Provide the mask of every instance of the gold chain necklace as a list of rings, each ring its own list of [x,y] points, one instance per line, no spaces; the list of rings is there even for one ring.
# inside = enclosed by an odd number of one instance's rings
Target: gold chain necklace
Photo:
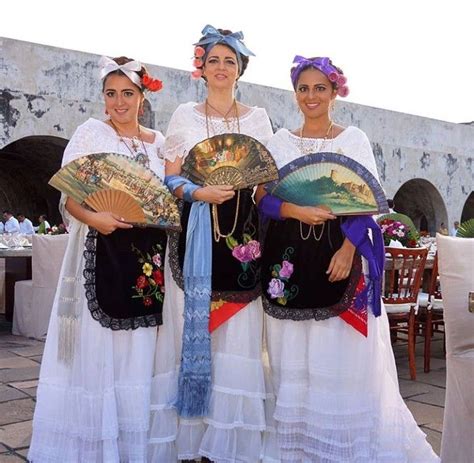
[[[230,232],[226,234],[221,232],[218,215],[218,204],[212,204],[213,235],[214,241],[219,242],[221,238],[225,239],[231,236],[235,231],[237,225],[240,203],[240,189],[237,192],[237,201],[234,219],[232,228]],[[216,131],[212,123],[212,120],[209,115],[209,107],[221,115],[229,131],[231,130],[226,118],[233,108],[235,112],[235,119],[237,122],[237,133],[240,133],[240,124],[237,104],[235,98],[232,105],[228,112],[224,115],[218,110],[209,104],[206,98],[205,107],[205,114],[207,138],[210,138],[210,129],[212,129],[213,134],[216,135]],[[234,129],[234,124],[231,128]]]
[[[209,128],[212,128],[212,132],[216,135],[217,134],[212,121],[212,116],[209,115],[209,108],[213,110],[219,114],[223,119],[223,121],[227,128],[227,131],[232,133],[235,132],[235,121],[237,126],[237,133],[240,133],[240,122],[238,108],[235,98],[229,110],[224,114],[210,104],[206,97],[205,106],[205,115],[206,121],[207,137],[210,138],[210,132]],[[232,111],[233,110],[235,117],[227,118]],[[232,121],[232,126],[230,125]]]
[[[310,225],[308,232],[306,236],[303,235],[303,230],[301,220],[300,223],[300,236],[303,241],[309,240],[311,233],[316,241],[320,241],[322,237],[325,227],[325,223],[323,223],[320,231],[319,235],[316,236],[315,225]],[[316,152],[320,152],[328,138],[329,134],[333,128],[334,124],[331,120],[325,135],[321,142],[321,143]],[[300,150],[302,154],[309,154],[314,152],[314,150],[311,150],[310,153],[306,153],[304,149],[303,142],[303,135],[304,123],[300,129],[300,135],[299,139],[300,143]],[[333,138],[331,135],[331,139]]]
[[[320,241],[322,237],[325,227],[325,223],[322,224],[321,230],[318,236],[317,237],[315,229],[316,225],[310,225],[309,228],[308,232],[306,236],[303,235],[302,223],[300,220],[300,236],[303,241],[309,240],[311,233],[316,241]]]
[[[299,138],[299,147],[302,154],[307,154],[314,153],[315,151],[311,149],[310,151],[306,150],[305,151],[303,141],[303,137],[304,123],[300,129]],[[322,148],[327,141],[328,137],[334,126],[334,125],[333,121],[330,121],[330,123],[325,135],[321,141],[321,142],[316,151],[316,152],[320,152]],[[331,141],[333,137],[333,133],[331,133]]]
[[[126,146],[132,157],[135,160],[146,167],[149,167],[149,158],[146,146],[141,135],[141,129],[139,124],[138,127],[138,136],[133,136],[131,139],[132,147],[130,147],[121,134],[118,128],[112,120],[113,119],[109,119],[110,124],[114,129],[118,136],[121,142]],[[140,141],[143,151],[139,151]]]

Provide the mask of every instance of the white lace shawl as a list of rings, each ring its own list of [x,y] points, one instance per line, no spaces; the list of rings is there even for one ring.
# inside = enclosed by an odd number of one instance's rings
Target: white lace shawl
[[[196,109],[197,102],[189,102],[179,106],[171,117],[166,135],[164,150],[164,158],[173,163],[177,157],[185,158],[191,148],[201,141],[207,138],[206,119],[205,115],[200,112]],[[253,107],[246,113],[239,118],[240,133],[253,137],[265,145],[273,134],[270,121],[266,112],[263,108]],[[222,118],[209,116],[209,136],[230,132],[237,132],[237,125],[232,123],[229,129]]]
[[[297,158],[305,154],[327,151],[342,154],[358,162],[368,169],[376,178],[380,182],[374,157],[370,143],[365,133],[356,127],[350,126],[334,138],[329,140],[310,138],[301,138],[286,129],[281,129],[275,133],[266,146],[274,158],[279,170],[285,165]]]

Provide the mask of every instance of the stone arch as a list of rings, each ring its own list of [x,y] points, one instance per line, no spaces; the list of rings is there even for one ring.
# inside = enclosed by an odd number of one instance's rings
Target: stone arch
[[[405,182],[398,190],[394,197],[394,207],[396,211],[407,215],[412,219],[416,227],[420,230],[426,227],[428,232],[434,236],[442,221],[448,228],[448,216],[446,207],[443,198],[435,186],[430,182],[424,179],[417,178]]]
[[[474,191],[471,191],[470,195],[469,195],[464,204],[461,216],[461,223],[467,220],[474,218]]]
[[[58,191],[48,185],[49,178],[60,168],[64,149],[68,141],[62,138],[51,136],[28,136],[15,141],[7,145],[0,150],[0,202],[0,210],[8,209],[15,213],[22,212],[36,224],[39,214],[46,214],[51,224],[56,224],[61,222],[58,206],[60,195]]]

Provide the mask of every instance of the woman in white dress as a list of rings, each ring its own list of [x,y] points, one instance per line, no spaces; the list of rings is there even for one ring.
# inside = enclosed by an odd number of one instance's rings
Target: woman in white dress
[[[276,401],[274,415],[281,462],[434,462],[438,460],[402,399],[399,390],[386,313],[380,299],[380,270],[383,264],[383,243],[380,238],[380,231],[371,218],[362,216],[341,220],[322,207],[303,207],[283,201],[259,188],[257,195],[260,211],[270,219],[262,255],[262,289],[268,349]],[[297,103],[304,116],[303,126],[292,132],[281,128],[267,145],[279,169],[306,154],[321,152],[339,153],[361,164],[378,179],[374,157],[367,136],[359,129],[352,126],[345,128],[331,122],[330,109],[337,95],[345,97],[348,93],[345,75],[327,58],[304,58],[297,55],[291,73]],[[368,228],[372,228],[373,244],[368,237]]]
[[[64,218],[69,220],[69,239],[53,308],[41,367],[31,444],[28,457],[34,463],[62,463],[147,462],[150,392],[157,328],[161,324],[162,296],[148,297],[147,285],[161,288],[163,284],[162,263],[167,237],[163,230],[132,227],[110,212],[94,212],[63,195],[60,205]],[[66,148],[62,164],[92,153],[117,153],[134,159],[148,166],[163,179],[164,165],[160,151],[164,141],[162,133],[139,126],[138,118],[144,99],[144,90],[157,91],[162,83],[150,77],[140,62],[123,57],[112,59],[103,57],[100,62],[100,75],[107,117],[105,121],[91,118],[77,129]],[[153,254],[152,262],[139,261],[147,252]],[[148,278],[154,278],[153,286]]]
[[[180,176],[182,165],[193,146],[205,139],[223,133],[238,133],[248,135],[262,142],[268,141],[272,134],[271,124],[265,110],[245,105],[235,100],[235,84],[246,68],[251,53],[242,42],[242,34],[206,26],[195,49],[194,76],[203,78],[207,87],[207,96],[203,103],[190,102],[179,106],[171,118],[166,136],[164,155],[166,159],[166,182],[177,197],[184,198],[182,219],[183,233],[170,238],[165,268],[167,284],[164,306],[164,325],[158,336],[157,351],[166,352],[166,356],[157,355],[152,395],[152,417],[150,461],[173,462],[179,459],[193,459],[205,456],[215,462],[258,462],[263,454],[263,433],[266,427],[264,406],[265,390],[262,357],[263,312],[259,295],[260,285],[254,273],[258,268],[258,216],[252,197],[252,188],[234,192],[229,185],[199,187]],[[187,262],[200,263],[204,260],[198,254],[205,249],[212,260],[212,277],[208,273],[206,286],[195,280],[186,291],[186,295],[198,293],[203,295],[200,315],[190,314],[185,298]],[[242,243],[244,234],[251,235],[255,251],[247,273],[242,276],[242,266],[226,243],[226,236],[236,243]],[[197,234],[203,239],[197,247],[193,241]]]

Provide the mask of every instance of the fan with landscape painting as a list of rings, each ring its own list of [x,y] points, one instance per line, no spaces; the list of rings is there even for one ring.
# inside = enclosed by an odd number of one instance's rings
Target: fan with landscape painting
[[[383,189],[377,180],[363,165],[352,159],[338,153],[325,152],[321,153],[309,154],[296,159],[281,168],[279,172],[279,180],[267,184],[265,188],[270,193],[286,201],[302,206],[311,206],[322,205],[326,206],[336,215],[346,215],[379,214],[388,212],[388,206]]]
[[[265,146],[250,136],[239,134],[221,134],[202,141],[191,149],[182,167],[182,174],[195,183],[201,185],[231,185],[236,189],[247,188],[274,180],[278,178],[278,171],[275,163],[271,155]]]
[[[161,180],[153,171],[127,156],[114,153],[95,153],[78,158],[63,167],[50,179],[49,184],[71,198],[97,212],[106,211],[115,213],[129,223],[140,226],[148,226],[176,230],[180,230],[180,217],[175,199]]]

